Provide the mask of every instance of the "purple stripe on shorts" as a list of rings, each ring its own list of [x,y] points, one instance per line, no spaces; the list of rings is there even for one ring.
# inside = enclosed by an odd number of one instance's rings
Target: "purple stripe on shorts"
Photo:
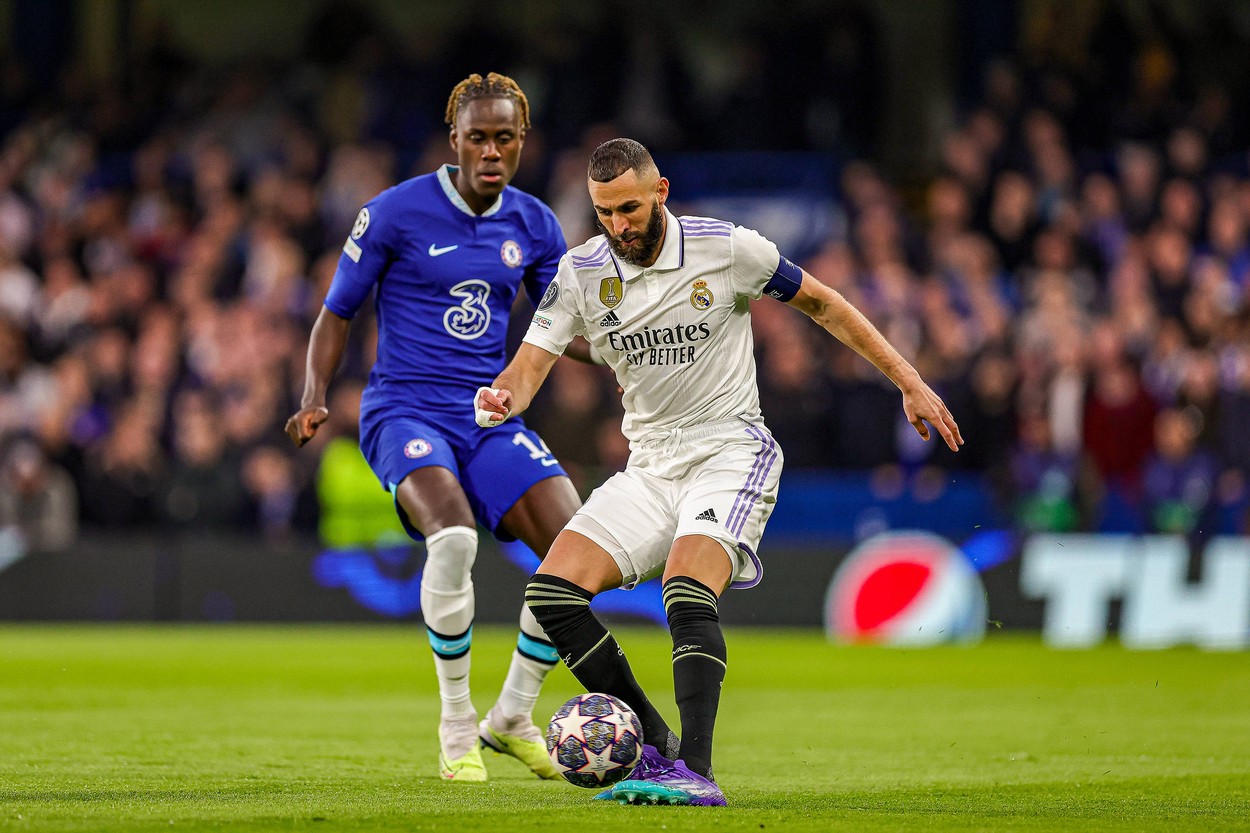
[[[769,435],[750,425],[746,430],[749,435],[761,442],[761,449],[756,454],[756,460],[748,477],[738,494],[729,516],[725,523],[725,528],[736,536],[741,530],[750,512],[761,495],[761,488],[777,456],[775,440]]]
[[[744,506],[735,522],[734,535],[740,534],[745,522],[757,501],[762,494],[762,488],[778,456],[778,451],[776,443],[772,436],[767,436],[768,450],[765,456],[763,469],[759,473],[749,495],[749,500]]]
[[[753,487],[764,464],[768,449],[766,440],[754,427],[749,425],[745,429],[749,436],[761,442],[761,448],[756,453],[753,466],[737,496],[734,504],[728,517],[725,522],[726,529],[734,533],[734,523],[742,513],[747,499],[755,490]]]
[[[755,552],[745,543],[738,542],[737,546],[744,552],[745,552],[756,567],[756,574],[754,578],[748,580],[731,582],[730,589],[749,589],[754,587],[760,583],[763,571],[762,564]]]

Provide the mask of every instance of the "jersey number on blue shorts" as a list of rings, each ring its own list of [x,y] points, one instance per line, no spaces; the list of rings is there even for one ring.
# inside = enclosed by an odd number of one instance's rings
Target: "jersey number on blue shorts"
[[[514,436],[512,441],[513,445],[522,445],[529,451],[531,460],[539,460],[545,468],[559,463],[541,438],[540,438],[537,445],[523,432],[517,432]]]

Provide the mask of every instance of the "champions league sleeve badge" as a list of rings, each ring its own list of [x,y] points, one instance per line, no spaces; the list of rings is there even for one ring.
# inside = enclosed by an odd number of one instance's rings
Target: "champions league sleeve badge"
[[[511,268],[515,268],[521,265],[523,258],[523,253],[521,248],[516,241],[509,239],[504,242],[501,248],[501,258],[504,264]]]
[[[557,281],[553,279],[549,284],[537,308],[539,310],[546,310],[554,306],[559,297],[560,291],[559,285]]]
[[[370,213],[368,207],[362,207],[354,223],[351,233],[351,239],[358,240],[363,236],[370,224]]]
[[[368,228],[370,221],[370,213],[368,207],[362,207],[355,221],[349,237],[345,243],[343,250],[353,262],[359,263],[363,252],[357,241],[362,237]]]

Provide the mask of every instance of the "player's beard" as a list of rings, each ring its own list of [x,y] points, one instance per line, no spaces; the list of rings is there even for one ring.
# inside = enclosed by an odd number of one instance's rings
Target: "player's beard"
[[[662,241],[664,230],[662,211],[659,202],[654,200],[647,227],[642,232],[632,232],[628,239],[637,241],[633,246],[627,247],[622,245],[623,236],[614,236],[600,223],[610,246],[617,256],[623,260],[634,265],[646,265],[653,261]]]

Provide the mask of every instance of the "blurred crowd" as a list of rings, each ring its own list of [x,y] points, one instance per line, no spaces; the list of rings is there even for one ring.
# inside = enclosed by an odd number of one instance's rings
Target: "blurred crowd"
[[[737,123],[778,124],[777,117],[745,119],[753,101],[804,116],[779,149],[822,150],[818,114],[837,107],[860,126],[842,145],[862,151],[843,168],[840,198],[849,222],[802,265],[860,307],[948,401],[968,443],[958,455],[914,437],[893,390],[876,371],[783,305],[765,300],[753,306],[763,410],[793,469],[851,469],[907,477],[961,470],[983,477],[1005,510],[1031,529],[1098,529],[1115,510],[1145,529],[1198,534],[1231,511],[1245,531],[1250,419],[1250,155],[1235,88],[1194,70],[1193,50],[1165,29],[1119,19],[1113,2],[1074,51],[1061,19],[1032,19],[1015,58],[989,64],[982,92],[943,139],[932,178],[902,184],[873,164],[870,148],[876,116],[861,95],[829,102],[828,85],[787,86],[782,97],[745,85],[722,101]],[[307,61],[281,72],[257,65],[201,68],[158,39],[137,52],[124,90],[67,72],[54,91],[39,91],[11,60],[0,77],[0,525],[19,528],[33,547],[64,547],[79,527],[255,530],[274,539],[315,527],[318,451],[333,438],[354,436],[359,394],[376,346],[371,313],[361,312],[331,402],[331,421],[310,448],[296,453],[280,431],[302,388],[306,340],[358,207],[393,182],[448,162],[441,98],[464,73],[397,67],[370,31],[358,32],[350,50],[327,34],[347,28],[330,13],[310,33]],[[587,33],[556,31],[539,55],[515,54],[516,69],[489,59],[489,44],[464,32],[469,71],[510,70],[533,95],[537,121],[516,184],[550,201],[573,244],[594,233],[584,189],[585,158],[598,141],[623,133],[647,140],[658,153],[699,145],[672,86],[642,73],[615,99],[597,95]],[[618,394],[604,370],[561,360],[530,419],[585,493],[625,462]],[[830,78],[875,78],[872,51],[824,50]],[[873,34],[861,14],[824,20],[830,44]],[[744,150],[764,148],[745,127],[720,135]],[[641,35],[633,44],[639,57],[672,52]],[[1114,31],[1116,48],[1096,49]],[[560,96],[586,103],[561,109]]]

